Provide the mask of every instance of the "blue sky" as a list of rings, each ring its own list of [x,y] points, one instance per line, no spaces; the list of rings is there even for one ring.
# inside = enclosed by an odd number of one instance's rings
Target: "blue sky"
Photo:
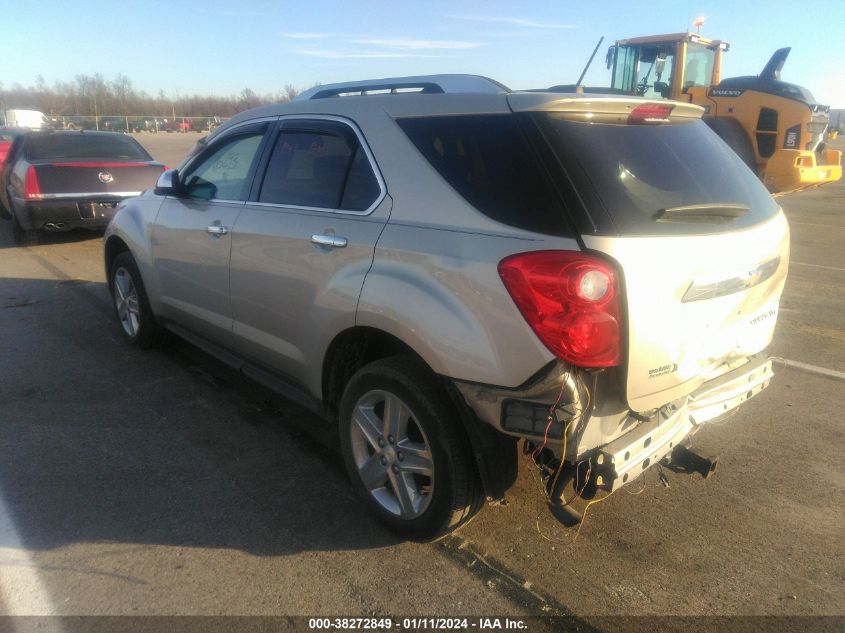
[[[488,75],[515,89],[575,82],[600,35],[606,39],[586,79],[586,84],[608,85],[610,75],[602,63],[606,46],[619,38],[684,31],[698,15],[707,18],[701,34],[730,41],[733,48],[726,57],[723,77],[758,73],[776,47],[793,46],[782,79],[808,87],[819,102],[845,108],[845,48],[840,39],[845,23],[845,0],[785,1],[676,0],[579,2],[470,2],[461,0],[420,2],[338,1],[194,0],[172,1],[144,0],[76,1],[0,0],[3,27],[0,39],[0,83],[31,85],[39,74],[50,84],[83,73],[102,73],[108,80],[123,72],[139,88],[155,94],[160,88],[170,95],[205,94],[235,94],[248,87],[261,94],[279,91],[287,83],[303,89],[315,83],[414,74],[461,72]]]

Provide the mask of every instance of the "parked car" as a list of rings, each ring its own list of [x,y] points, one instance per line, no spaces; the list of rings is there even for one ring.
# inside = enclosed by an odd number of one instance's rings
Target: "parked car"
[[[137,132],[157,132],[164,129],[165,119],[156,117],[149,118],[137,119],[139,118],[130,119],[130,124],[132,127],[132,131]]]
[[[71,120],[65,122],[64,129],[74,131],[97,130],[97,122],[95,117],[91,116],[81,117],[75,117]]]
[[[130,125],[128,125],[128,118],[121,116],[114,116],[110,117],[102,117],[100,120],[100,128],[102,131],[121,132],[123,133],[131,131]]]
[[[3,174],[0,202],[10,215],[14,237],[18,244],[37,243],[41,231],[62,231],[78,228],[102,229],[108,224],[119,202],[139,194],[145,189],[154,185],[164,166],[152,158],[136,140],[123,134],[100,132],[47,131],[20,134],[13,142]]]
[[[25,128],[9,127],[0,127],[0,174],[2,174],[3,168],[14,140],[19,136],[28,130]]]
[[[121,207],[105,234],[105,269],[121,331],[129,343],[149,348],[165,328],[338,424],[343,458],[356,493],[380,520],[403,535],[431,539],[463,524],[485,499],[500,500],[516,475],[516,438],[524,438],[547,474],[548,489],[590,499],[632,482],[706,424],[721,419],[769,385],[773,371],[765,350],[771,341],[788,266],[789,233],[785,215],[750,170],[701,120],[702,108],[688,104],[623,97],[512,91],[482,77],[444,75],[318,86],[290,103],[244,111],[213,132],[179,168],[163,174],[155,188]]]

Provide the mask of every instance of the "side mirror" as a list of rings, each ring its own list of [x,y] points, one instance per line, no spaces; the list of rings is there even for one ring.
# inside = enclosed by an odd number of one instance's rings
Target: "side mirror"
[[[181,188],[178,171],[177,169],[173,169],[163,172],[158,178],[155,189],[155,194],[163,196],[177,196],[181,193]]]

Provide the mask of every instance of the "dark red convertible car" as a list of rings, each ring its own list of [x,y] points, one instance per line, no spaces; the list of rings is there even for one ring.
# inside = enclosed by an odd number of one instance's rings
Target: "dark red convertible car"
[[[145,189],[153,187],[158,177],[166,167],[153,159],[137,141],[124,134],[87,131],[55,131],[33,132],[28,131],[18,135],[12,142],[2,173],[2,186],[0,190],[0,206],[11,219],[14,238],[18,244],[36,243],[42,231],[56,232],[79,228],[103,229],[108,223],[120,201],[139,195]]]

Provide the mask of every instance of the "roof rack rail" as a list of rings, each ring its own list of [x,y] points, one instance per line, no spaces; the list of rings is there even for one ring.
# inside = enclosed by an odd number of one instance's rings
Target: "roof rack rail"
[[[502,94],[511,92],[509,88],[494,80],[478,75],[456,74],[443,74],[366,80],[316,86],[298,95],[294,100],[308,100],[350,96],[363,96],[373,94],[383,94],[412,93],[423,94],[468,93]]]

